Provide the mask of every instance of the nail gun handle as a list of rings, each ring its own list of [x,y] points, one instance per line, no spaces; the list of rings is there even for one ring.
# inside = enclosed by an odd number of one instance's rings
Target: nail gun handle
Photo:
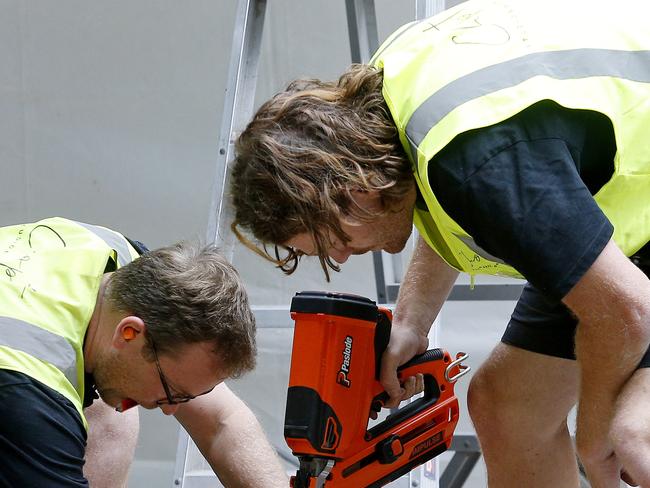
[[[403,371],[411,368],[418,365],[434,361],[440,361],[445,359],[445,353],[442,349],[436,348],[428,350],[421,354],[415,356],[410,360],[406,363],[399,367],[398,366],[397,372],[399,373]]]
[[[415,356],[406,363],[398,367],[397,372],[402,378],[410,376],[409,374],[399,374],[405,371],[427,362],[444,360],[445,354],[441,349],[432,349],[426,351],[426,352]],[[371,409],[376,412],[379,412],[384,405],[391,397],[385,391],[374,397],[371,405]],[[435,391],[431,384],[426,381],[425,382],[424,398],[433,396]],[[413,373],[416,374],[421,371],[417,371]],[[431,388],[427,388],[428,385]]]
[[[423,410],[428,408],[437,402],[441,393],[440,382],[444,382],[444,372],[451,360],[448,354],[440,349],[431,349],[422,354],[417,356],[398,368],[397,373],[402,379],[422,372],[424,381],[424,389],[423,396],[389,416],[382,422],[370,429],[367,434],[367,439],[371,439],[382,434],[408,418]],[[380,410],[389,398],[388,393],[384,391],[374,397],[371,403],[371,409],[376,412]]]

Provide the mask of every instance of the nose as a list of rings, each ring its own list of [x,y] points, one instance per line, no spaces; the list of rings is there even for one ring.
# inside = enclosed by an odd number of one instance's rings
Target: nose
[[[348,248],[341,249],[343,250],[335,249],[330,249],[328,253],[331,258],[335,260],[339,264],[345,263],[352,254],[352,250]]]
[[[175,414],[179,407],[179,405],[177,404],[170,405],[168,404],[163,404],[165,405],[160,405],[159,407],[164,414],[167,415],[171,415]]]

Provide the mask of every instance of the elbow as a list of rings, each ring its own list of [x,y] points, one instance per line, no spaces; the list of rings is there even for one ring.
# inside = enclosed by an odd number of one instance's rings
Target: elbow
[[[650,342],[650,299],[633,305],[627,308],[622,318],[625,325],[623,332],[628,342],[634,344],[643,344],[647,346]]]

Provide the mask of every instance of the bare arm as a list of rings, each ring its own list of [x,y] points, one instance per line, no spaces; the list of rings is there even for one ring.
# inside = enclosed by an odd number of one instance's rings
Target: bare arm
[[[581,384],[577,431],[578,448],[584,464],[595,486],[617,486],[619,466],[613,454],[613,448],[608,436],[616,399],[626,381],[630,378],[650,343],[650,280],[630,262],[611,240],[588,271],[566,296],[563,301],[577,315],[579,322],[576,337],[576,354],[581,372]]]
[[[414,355],[424,352],[428,345],[428,333],[451,289],[459,272],[447,265],[442,258],[429,247],[422,237],[418,237],[418,241],[400,289],[394,316],[391,338],[382,360],[381,382],[391,397],[390,401],[386,403],[386,407],[393,407],[398,405],[400,401],[412,396],[414,384],[405,385],[404,391],[400,386],[396,374],[397,367],[411,359]]]
[[[187,431],[224,485],[229,488],[287,488],[289,482],[278,457],[266,438],[261,427],[251,411],[225,384],[220,384],[211,393],[197,398],[180,406],[175,416]]]
[[[114,408],[107,405],[100,399],[96,399],[91,407],[84,410],[89,425],[84,468],[84,474],[93,488],[124,488],[128,486],[128,475],[133,459],[138,438],[139,426],[139,416],[137,407],[122,413],[116,412]]]

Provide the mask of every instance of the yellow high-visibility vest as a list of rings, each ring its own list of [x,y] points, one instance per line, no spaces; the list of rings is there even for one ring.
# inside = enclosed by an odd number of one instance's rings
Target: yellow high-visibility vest
[[[428,208],[415,210],[414,221],[423,238],[452,267],[471,274],[496,274],[519,277],[519,273],[479,247],[468,233],[445,212],[434,195],[428,180],[428,162],[460,133],[501,122],[542,100],[551,100],[567,108],[593,110],[606,115],[613,125],[617,149],[612,177],[593,197],[614,226],[614,240],[629,257],[650,240],[650,30],[646,22],[650,15],[650,4],[642,0],[627,0],[624,5],[613,5],[587,0],[547,0],[470,0],[431,18],[405,25],[388,38],[376,53],[371,63],[383,70],[383,94],[399,131],[401,141],[413,164],[416,181]]]
[[[106,228],[59,218],[52,218],[33,223],[0,228],[0,369],[14,370],[26,374],[60,393],[71,401],[78,410],[85,424],[82,408],[84,393],[84,370],[83,343],[88,324],[94,310],[101,280],[108,263],[112,260],[117,268],[135,259],[139,254],[122,235]]]

